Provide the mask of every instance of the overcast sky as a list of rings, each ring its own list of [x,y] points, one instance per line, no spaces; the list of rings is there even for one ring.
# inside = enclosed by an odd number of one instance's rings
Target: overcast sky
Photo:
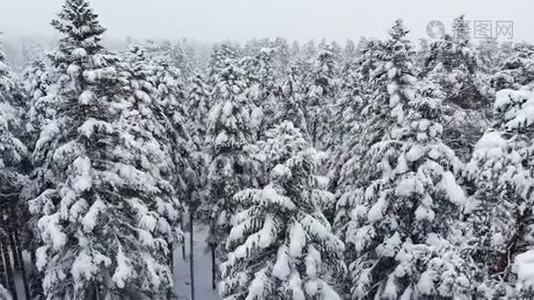
[[[92,0],[91,5],[100,16],[104,26],[108,28],[108,36],[113,38],[136,37],[174,38],[185,37],[192,38],[202,41],[218,41],[228,39],[242,41],[254,37],[270,37],[281,36],[293,39],[305,40],[312,38],[344,41],[348,38],[358,39],[361,35],[383,37],[395,18],[403,17],[412,33],[411,37],[415,39],[426,36],[426,24],[433,19],[442,20],[447,26],[456,15],[465,14],[469,20],[514,20],[514,40],[534,41],[534,3],[530,0],[414,0],[410,1],[388,0],[368,0],[364,1],[352,0]],[[51,36],[54,32],[48,24],[59,10],[62,0],[1,0],[2,4],[0,11],[0,30],[8,36],[29,36],[42,35]]]

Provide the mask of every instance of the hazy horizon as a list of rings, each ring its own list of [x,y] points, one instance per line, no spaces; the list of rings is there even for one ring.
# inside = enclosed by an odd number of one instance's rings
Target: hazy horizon
[[[273,0],[268,2],[256,0],[238,0],[224,2],[220,0],[175,1],[171,0],[152,1],[149,6],[143,0],[91,0],[91,6],[100,17],[101,23],[108,29],[107,38],[111,40],[121,40],[127,37],[138,38],[171,39],[188,38],[203,42],[215,42],[225,40],[233,40],[241,42],[254,38],[273,38],[279,36],[292,40],[326,39],[342,42],[349,38],[355,40],[363,36],[385,37],[388,28],[396,18],[402,18],[411,32],[410,38],[414,40],[427,37],[426,26],[431,20],[440,20],[448,27],[455,17],[464,14],[468,20],[484,20],[493,21],[508,20],[514,22],[514,41],[534,41],[529,32],[534,26],[534,21],[530,16],[529,2],[525,0],[508,2],[496,1],[473,1],[467,2],[459,0],[415,1],[393,3],[383,0],[360,2],[345,0],[334,0],[327,3],[319,0],[295,0],[291,1]],[[37,38],[44,37],[48,39],[55,37],[54,30],[49,24],[60,9],[63,0],[20,0],[7,4],[0,13],[0,30],[7,39],[20,38]]]

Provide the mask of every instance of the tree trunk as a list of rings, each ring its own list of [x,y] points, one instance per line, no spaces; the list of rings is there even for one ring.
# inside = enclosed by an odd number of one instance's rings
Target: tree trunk
[[[0,233],[0,284],[6,287],[8,286],[7,273],[6,268],[6,264],[3,259],[2,251],[1,250],[3,247],[3,242],[5,242],[5,241],[1,232]],[[1,212],[0,210],[0,218],[2,217]]]
[[[44,298],[44,293],[42,289],[42,278],[41,273],[37,270],[36,265],[36,256],[35,252],[32,248],[30,251],[30,256],[31,264],[29,268],[29,273],[30,281],[29,279],[30,291],[30,295],[32,297],[27,299],[36,298],[40,298],[38,297]]]
[[[211,245],[211,250],[212,268],[212,289],[216,289],[216,270],[215,253],[215,245]]]
[[[26,274],[26,270],[24,261],[22,251],[18,234],[18,233],[15,229],[14,236],[15,242],[17,246],[17,247],[16,251],[19,258],[20,263],[21,261],[20,269],[22,273],[23,282],[26,299],[30,299],[29,285],[28,280],[28,275]]]
[[[189,264],[190,266],[190,274],[191,296],[191,300],[195,300],[195,288],[194,267],[194,250],[193,252],[194,244],[194,223],[193,225],[194,218],[194,214],[192,210],[190,213],[190,221],[189,219],[190,224],[189,228],[190,232],[190,244],[189,242],[190,250],[189,248],[190,254],[189,252],[190,260]]]
[[[8,227],[8,237],[11,250],[11,252],[13,260],[13,271],[20,270],[21,266],[21,262],[19,261],[19,257],[17,251],[17,245],[15,241],[14,235],[17,230],[16,221],[16,217],[18,217],[14,214],[14,210],[11,210],[12,214],[11,212],[10,218],[12,218],[11,224]]]
[[[175,275],[174,274],[174,247],[173,243],[170,243],[170,258],[171,270],[171,274]]]
[[[8,245],[7,243],[2,243],[0,246],[1,246],[2,254],[4,262],[6,277],[7,275],[7,285],[6,287],[14,296],[16,292],[15,288],[11,261],[9,252]]]
[[[186,250],[185,235],[184,237],[184,242],[182,244],[182,257],[185,262],[187,258],[186,255]],[[184,221],[182,217],[181,224],[182,230],[184,230]]]

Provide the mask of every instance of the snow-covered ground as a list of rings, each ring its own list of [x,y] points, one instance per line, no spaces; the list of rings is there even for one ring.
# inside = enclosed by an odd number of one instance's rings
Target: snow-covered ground
[[[195,287],[195,300],[211,300],[218,299],[216,291],[211,288],[211,260],[210,253],[206,249],[206,245],[205,241],[208,233],[208,228],[204,225],[195,225],[194,238],[194,255]],[[175,288],[178,299],[190,299],[190,286],[189,263],[189,235],[188,231],[185,235],[186,251],[186,260],[183,259],[182,250],[181,246],[176,249],[174,254],[175,260],[174,266],[175,274]]]

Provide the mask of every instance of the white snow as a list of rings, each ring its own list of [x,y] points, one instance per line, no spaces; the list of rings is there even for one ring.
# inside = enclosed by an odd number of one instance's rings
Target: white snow
[[[386,211],[388,205],[387,202],[386,198],[384,194],[381,194],[375,204],[372,206],[367,215],[368,221],[372,223],[377,222],[383,219],[385,211]]]
[[[529,250],[516,256],[514,261],[513,270],[517,275],[519,280],[525,288],[530,288],[534,287],[534,250]]]
[[[94,263],[92,259],[86,252],[82,250],[78,255],[74,261],[71,271],[75,281],[80,284],[85,281],[82,279],[88,280],[92,280],[93,276],[95,276],[98,271],[98,267]]]
[[[211,259],[210,254],[206,248],[207,246],[205,242],[208,235],[208,227],[205,225],[195,225],[194,238],[193,245],[194,257],[195,289],[196,299],[201,300],[214,300],[218,299],[217,290],[212,288],[211,283]],[[185,259],[181,258],[184,256],[181,247],[175,247],[174,252],[174,280],[175,282],[174,291],[179,299],[189,299],[191,285],[189,273],[189,234],[187,233],[184,241],[187,245]]]
[[[80,95],[79,99],[79,103],[82,105],[88,105],[92,103],[96,100],[96,95],[90,90],[86,90]]]
[[[277,254],[277,258],[276,262],[273,267],[272,271],[272,275],[277,278],[281,280],[286,280],[290,274],[291,270],[289,265],[288,254],[288,250],[287,246],[283,245],[283,246],[279,247]]]
[[[81,193],[90,189],[92,185],[91,169],[91,163],[90,159],[86,156],[81,156],[76,158],[72,164],[72,168],[75,174],[75,175],[72,181],[72,187],[77,193]]]
[[[126,280],[130,277],[135,275],[135,272],[131,266],[129,259],[125,255],[123,251],[121,246],[119,244],[119,247],[116,258],[117,264],[114,273],[112,277],[112,281],[116,284],[118,288],[124,288]]]
[[[445,192],[451,202],[459,206],[463,206],[467,201],[465,194],[462,188],[458,185],[454,176],[450,171],[448,171],[442,174],[442,178],[437,187]]]
[[[73,57],[79,59],[84,57],[87,56],[87,51],[83,48],[77,48],[72,51],[72,53]]]
[[[84,231],[89,232],[93,230],[96,225],[97,219],[99,215],[105,211],[107,206],[106,205],[102,200],[98,199],[92,204],[87,213],[82,219],[82,223],[84,227]]]
[[[406,157],[409,161],[414,162],[418,160],[423,156],[424,156],[426,151],[426,147],[423,146],[418,144],[414,144],[406,154]]]
[[[303,254],[303,250],[306,245],[306,234],[300,223],[296,222],[291,225],[289,233],[289,253],[291,257],[301,257]]]

